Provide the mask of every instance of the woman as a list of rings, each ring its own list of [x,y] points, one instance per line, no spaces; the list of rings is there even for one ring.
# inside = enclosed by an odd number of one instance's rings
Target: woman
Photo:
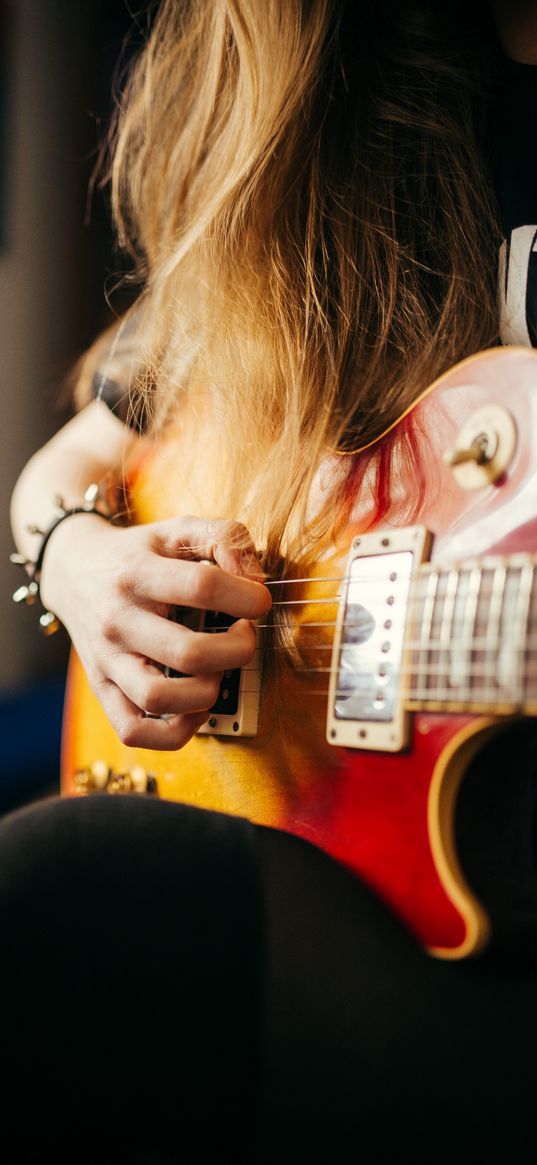
[[[519,62],[537,62],[537,22],[529,5],[487,5],[354,4],[322,0],[202,0],[186,5],[164,0],[126,88],[114,140],[111,189],[120,242],[135,256],[143,291],[134,311],[88,353],[78,383],[79,414],[24,468],[13,497],[13,528],[20,554],[36,566],[42,602],[66,627],[106,715],[124,744],[158,751],[182,749],[209,717],[224,672],[247,664],[256,648],[252,620],[263,620],[271,607],[270,581],[289,562],[298,576],[346,535],[367,466],[352,454],[392,425],[426,385],[463,356],[499,342],[496,281],[504,190],[498,119],[509,93],[498,37]],[[0,854],[11,875],[3,906],[14,950],[4,973],[17,1002],[31,944],[48,987],[8,1018],[7,1044],[14,1058],[29,1037],[43,1082],[38,1150],[70,1154],[83,1127],[96,1160],[180,1159],[195,1136],[195,1159],[217,1152],[225,1160],[308,1159],[319,1152],[344,1161],[352,1148],[369,1160],[405,1147],[419,1159],[447,1159],[464,1139],[472,1151],[499,1146],[522,1162],[535,1151],[530,1102],[534,1087],[530,1037],[535,1015],[532,960],[517,968],[479,961],[459,967],[433,962],[367,888],[311,845],[246,821],[146,798],[64,800],[17,814],[2,822]],[[152,521],[119,527],[84,509],[84,490],[147,455],[162,492]],[[172,606],[222,611],[237,620],[219,637],[169,622]],[[49,1106],[60,1081],[69,1101],[61,1134]],[[371,495],[372,519],[386,507],[387,481],[377,473]],[[282,625],[277,641],[293,664],[293,647]],[[34,1133],[26,1132],[21,1153],[37,1153]],[[178,496],[196,516],[175,517]],[[52,499],[59,493],[70,518],[64,521]],[[51,534],[28,533],[29,522]]]

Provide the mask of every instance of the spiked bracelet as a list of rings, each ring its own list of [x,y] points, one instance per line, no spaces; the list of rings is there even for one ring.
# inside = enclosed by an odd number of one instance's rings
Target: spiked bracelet
[[[10,554],[10,561],[16,565],[23,567],[29,577],[29,581],[17,589],[12,596],[15,603],[23,603],[33,606],[37,601],[43,608],[39,621],[40,630],[46,635],[51,635],[59,629],[60,622],[56,615],[44,608],[40,598],[40,582],[45,553],[51,535],[60,524],[72,516],[82,513],[94,514],[112,523],[118,515],[98,507],[101,486],[93,482],[84,493],[84,504],[72,507],[66,507],[61,496],[57,495],[53,501],[60,511],[45,531],[33,524],[26,527],[29,533],[42,536],[35,560],[29,560],[23,554],[16,553]]]

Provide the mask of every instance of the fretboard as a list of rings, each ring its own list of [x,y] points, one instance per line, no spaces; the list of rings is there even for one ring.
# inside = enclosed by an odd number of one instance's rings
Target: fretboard
[[[436,568],[430,564],[421,566],[411,588],[403,674],[406,678],[407,704],[412,708],[489,710],[498,712],[537,711],[537,611],[536,578],[537,556],[517,555],[507,559],[487,558],[455,568]]]

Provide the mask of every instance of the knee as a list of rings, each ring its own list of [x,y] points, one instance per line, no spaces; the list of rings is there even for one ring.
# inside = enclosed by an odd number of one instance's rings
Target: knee
[[[16,904],[20,907],[44,900],[49,904],[53,890],[65,884],[65,871],[73,851],[74,821],[75,803],[54,799],[23,808],[7,815],[0,820],[0,912]]]

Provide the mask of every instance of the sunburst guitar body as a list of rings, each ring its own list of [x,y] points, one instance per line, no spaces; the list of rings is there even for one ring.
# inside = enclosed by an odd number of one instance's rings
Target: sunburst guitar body
[[[527,348],[489,350],[463,361],[428,389],[394,428],[363,454],[369,466],[344,544],[323,551],[310,578],[286,577],[274,590],[275,606],[284,604],[295,647],[293,658],[280,654],[270,621],[258,628],[259,646],[248,668],[224,677],[219,700],[202,731],[178,753],[151,753],[123,747],[92,692],[76,656],[70,662],[64,723],[62,788],[65,794],[129,790],[239,815],[311,841],[351,870],[375,890],[430,952],[445,958],[462,958],[483,949],[491,933],[490,912],[469,885],[458,853],[455,823],[461,788],[472,759],[506,724],[537,713],[537,354]],[[183,472],[172,441],[139,471],[132,487],[142,522],[188,511],[218,517],[218,481],[208,481],[206,454],[203,473]],[[379,474],[389,459],[391,490],[382,520],[374,521],[368,474]],[[220,630],[216,612],[207,623]],[[412,445],[411,467],[404,452]]]

